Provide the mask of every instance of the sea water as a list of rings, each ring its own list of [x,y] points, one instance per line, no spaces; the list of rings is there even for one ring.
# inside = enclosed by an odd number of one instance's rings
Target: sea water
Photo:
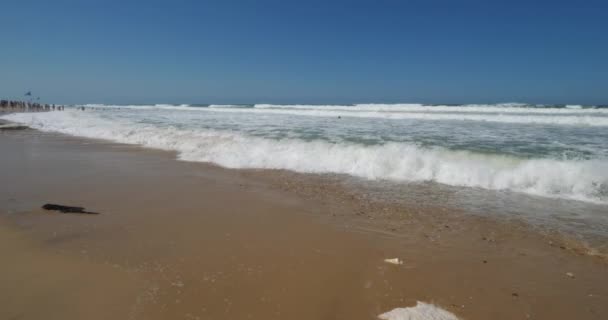
[[[227,168],[249,168],[282,169],[305,173],[342,174],[377,183],[373,188],[384,190],[380,194],[394,198],[425,197],[415,192],[431,184],[437,192],[449,192],[451,196],[440,201],[474,210],[528,215],[535,218],[550,217],[564,225],[566,220],[597,233],[608,234],[608,106],[536,105],[510,103],[506,104],[451,105],[397,104],[311,105],[85,105],[85,112],[76,108],[42,113],[20,113],[3,116],[4,119],[26,124],[41,130],[139,145],[154,148],[176,151],[180,160],[210,162]]]

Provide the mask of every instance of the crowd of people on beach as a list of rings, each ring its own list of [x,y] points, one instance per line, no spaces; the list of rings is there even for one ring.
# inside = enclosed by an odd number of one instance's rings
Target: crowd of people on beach
[[[34,102],[30,102],[7,100],[0,100],[0,111],[6,111],[10,112],[21,111],[47,111],[60,110],[64,110],[64,106],[52,104],[43,104]]]

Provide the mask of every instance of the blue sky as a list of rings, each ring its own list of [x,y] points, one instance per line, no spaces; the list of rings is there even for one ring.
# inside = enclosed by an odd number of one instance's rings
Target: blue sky
[[[608,1],[459,1],[455,0],[397,1],[23,1],[0,1],[0,98],[20,98],[29,89],[46,101],[60,103],[310,103],[402,102],[448,103],[501,102],[608,104]]]

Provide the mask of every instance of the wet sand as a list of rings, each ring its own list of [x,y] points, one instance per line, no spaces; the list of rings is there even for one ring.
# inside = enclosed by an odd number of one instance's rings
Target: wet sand
[[[356,194],[285,172],[224,169],[205,164],[176,161],[173,153],[26,130],[0,133],[1,162],[0,167],[0,319],[375,319],[377,315],[397,307],[413,306],[418,301],[432,302],[464,319],[608,319],[608,266],[606,260],[533,231],[522,223],[499,221],[443,210],[394,207],[359,198]],[[62,214],[42,211],[39,207],[48,202],[86,207],[100,215]],[[386,264],[384,258],[403,258],[404,265]]]

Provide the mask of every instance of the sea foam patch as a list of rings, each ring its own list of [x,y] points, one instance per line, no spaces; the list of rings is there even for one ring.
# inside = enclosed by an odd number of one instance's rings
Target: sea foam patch
[[[384,320],[458,320],[458,317],[451,313],[434,305],[418,301],[415,307],[397,308],[378,316],[379,319]]]

